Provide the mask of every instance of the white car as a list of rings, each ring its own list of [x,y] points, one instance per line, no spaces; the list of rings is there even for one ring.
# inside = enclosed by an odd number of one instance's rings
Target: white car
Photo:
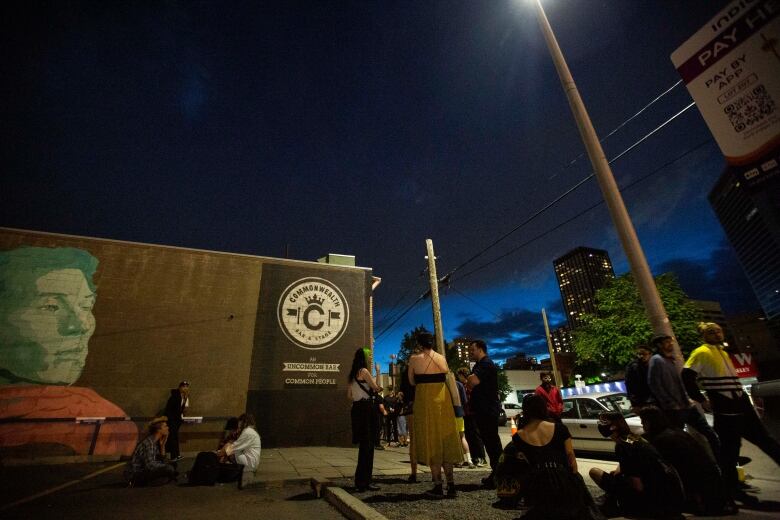
[[[641,435],[643,431],[640,418],[631,412],[631,405],[625,393],[617,392],[600,392],[569,396],[563,399],[564,410],[561,416],[563,424],[569,429],[575,450],[586,451],[614,452],[614,441],[601,435],[597,428],[598,416],[604,412],[617,411],[623,414],[632,432]]]

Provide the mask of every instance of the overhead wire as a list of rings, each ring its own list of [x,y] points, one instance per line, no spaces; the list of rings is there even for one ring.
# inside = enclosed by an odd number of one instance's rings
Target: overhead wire
[[[651,101],[630,117],[624,121],[602,138],[599,139],[599,142],[603,142],[616,133],[630,122],[640,115],[650,107],[682,83],[682,79],[678,81]],[[586,155],[586,153],[582,152],[567,164],[567,168],[573,165],[577,161]]]
[[[562,194],[536,212],[513,229],[502,235],[486,247],[449,272],[439,280],[440,285],[445,280],[449,282],[453,274],[478,258],[490,249],[555,205],[561,200],[576,190],[596,175],[592,173],[576,183]],[[601,142],[613,135],[682,83],[681,79],[667,89],[606,135]],[[637,141],[625,150],[609,161],[609,165],[623,156],[692,107],[696,103],[691,103],[683,109]],[[430,294],[430,289],[423,293],[403,311],[392,319],[374,338],[378,339],[390,331],[407,314]],[[552,232],[594,208],[604,202],[600,202],[581,212],[548,231]],[[460,280],[512,253],[507,253],[458,278]],[[512,252],[540,238],[545,235],[539,235],[510,251]],[[393,306],[394,309],[411,291],[410,287]],[[649,176],[649,174],[623,189],[627,189]],[[570,162],[567,167],[571,165],[585,154],[581,154]],[[654,172],[667,167],[669,162]],[[692,151],[691,150],[677,158],[673,162]],[[452,288],[462,296],[467,297],[463,293]],[[697,149],[708,141],[704,142],[693,149]],[[427,270],[423,269],[420,276]]]
[[[496,239],[485,247],[450,271],[446,276],[450,276],[478,258],[520,229],[554,206],[564,198],[572,193],[586,182],[595,176],[593,172],[569,188],[563,193],[525,219],[519,224]],[[616,156],[608,161],[608,165],[613,163],[627,154],[649,138],[695,105],[694,101],[645,135]]]
[[[497,257],[463,274],[454,280],[450,281],[459,281],[483,269],[516,252],[526,246],[560,228],[599,206],[605,203],[601,200],[547,230],[520,244]],[[628,190],[685,157],[703,147],[703,146],[712,142],[712,138],[708,138],[645,175],[619,189],[622,191]]]

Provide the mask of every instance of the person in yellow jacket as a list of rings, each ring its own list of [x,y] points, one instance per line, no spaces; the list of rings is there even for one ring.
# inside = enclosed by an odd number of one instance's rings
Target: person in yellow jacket
[[[735,369],[728,355],[723,348],[724,335],[720,326],[714,323],[699,323],[698,330],[705,342],[690,354],[683,371],[683,376],[689,396],[703,405],[705,410],[714,412],[714,428],[720,438],[721,444],[721,454],[718,458],[722,468],[725,483],[733,499],[746,504],[756,504],[758,499],[738,488],[737,468],[741,439],[744,438],[756,445],[780,466],[780,444],[770,436],[758,417],[749,399],[740,382]],[[708,396],[703,396],[696,384],[697,380]]]

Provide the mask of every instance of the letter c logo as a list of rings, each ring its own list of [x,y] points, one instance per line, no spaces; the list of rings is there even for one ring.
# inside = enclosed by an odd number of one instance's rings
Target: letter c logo
[[[325,313],[320,306],[316,305],[311,305],[304,311],[303,318],[304,324],[311,330],[318,330],[323,327],[324,323],[322,319],[316,324],[312,324],[309,320],[310,313],[316,310],[321,316]]]

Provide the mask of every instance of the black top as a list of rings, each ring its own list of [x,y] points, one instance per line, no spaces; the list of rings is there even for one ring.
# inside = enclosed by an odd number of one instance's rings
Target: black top
[[[404,369],[400,377],[400,388],[403,395],[404,403],[411,403],[414,401],[415,393],[415,386],[409,382],[408,373],[408,366],[404,368]]]
[[[174,425],[178,425],[183,422],[182,415],[184,411],[182,404],[182,397],[180,392],[177,388],[170,391],[171,394],[166,404],[165,411],[169,426]]]
[[[646,404],[651,401],[651,392],[648,383],[648,364],[643,363],[638,360],[634,360],[627,365],[625,376],[625,384],[628,397],[632,405],[635,406]]]
[[[642,438],[631,441],[617,441],[615,450],[621,471],[626,476],[639,478],[643,486],[643,499],[648,506],[652,504],[666,511],[679,511],[684,500],[684,495],[681,482],[675,469],[663,459],[657,450],[648,442]]]
[[[652,437],[648,437],[651,443],[665,460],[670,462],[676,469],[688,494],[699,493],[707,494],[719,492],[720,484],[720,471],[715,463],[709,456],[702,445],[689,434],[679,429],[668,428]]]
[[[414,374],[415,384],[433,383],[438,383],[446,381],[446,374],[442,373],[436,373],[434,374]]]
[[[542,446],[538,446],[527,443],[520,437],[519,433],[512,436],[512,441],[519,451],[524,453],[530,464],[536,467],[551,464],[568,467],[568,462],[565,449],[565,441],[572,437],[566,425],[555,423],[553,436],[549,442]]]
[[[500,406],[498,395],[497,367],[487,355],[473,365],[472,373],[478,377],[481,382],[472,389],[470,405],[473,411],[476,415],[492,415],[498,417],[500,410]]]

